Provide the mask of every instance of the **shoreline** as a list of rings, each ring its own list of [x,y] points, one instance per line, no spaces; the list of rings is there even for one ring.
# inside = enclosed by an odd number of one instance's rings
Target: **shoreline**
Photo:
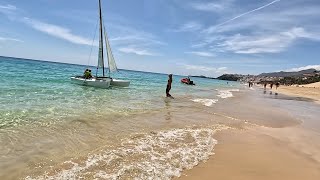
[[[230,179],[249,180],[290,179],[295,180],[306,179],[313,179],[315,180],[320,178],[320,167],[319,163],[311,159],[308,155],[288,146],[286,141],[280,140],[268,135],[258,132],[259,128],[257,129],[248,129],[243,131],[235,130],[228,130],[217,133],[215,137],[219,143],[215,146],[214,155],[210,157],[208,161],[202,163],[190,170],[185,171],[179,179],[185,180],[208,179]]]
[[[279,91],[278,92],[289,96],[298,97],[308,98],[313,99],[316,103],[320,104],[320,82],[316,82],[318,83],[306,84],[307,85],[292,86],[281,86],[275,91]]]
[[[320,178],[320,154],[318,150],[320,147],[320,122],[316,121],[318,118],[303,118],[292,115],[292,121],[301,120],[301,123],[295,123],[291,125],[279,126],[268,125],[266,126],[257,122],[261,121],[265,123],[269,120],[263,120],[256,115],[256,121],[251,121],[242,129],[230,129],[218,132],[213,137],[219,142],[214,148],[213,155],[205,162],[201,163],[192,169],[184,171],[179,179],[185,180],[208,179],[228,179],[251,180],[288,179],[295,180],[306,179],[315,180]],[[279,102],[283,105],[294,103],[299,107],[302,101],[317,108],[319,105],[304,100],[300,101],[296,98],[292,97],[292,101],[288,101],[281,99],[266,98],[270,101]],[[285,114],[286,107],[272,107],[272,104],[268,104],[268,111],[272,109],[279,109],[282,114]],[[257,98],[259,100],[253,101],[249,103],[255,103],[260,101],[259,96],[262,97],[264,95],[259,95],[248,100]],[[286,115],[277,118],[273,117],[273,121],[282,120]],[[260,114],[258,109],[254,114]],[[245,117],[240,116],[240,119],[244,119]],[[309,128],[310,124],[313,129]]]

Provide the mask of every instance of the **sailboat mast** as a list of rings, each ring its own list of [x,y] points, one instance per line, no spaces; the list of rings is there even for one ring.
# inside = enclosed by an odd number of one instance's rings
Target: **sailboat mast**
[[[104,65],[104,61],[103,46],[103,34],[102,30],[103,31],[102,16],[101,4],[101,0],[99,0],[99,8],[100,24],[100,37],[102,44],[101,42],[102,46],[102,51],[101,56],[102,60],[103,76],[104,78],[105,74]]]

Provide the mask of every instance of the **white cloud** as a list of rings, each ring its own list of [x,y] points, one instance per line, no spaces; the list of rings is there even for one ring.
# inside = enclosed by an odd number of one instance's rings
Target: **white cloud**
[[[112,37],[108,36],[112,46],[116,48],[123,46],[127,46],[124,48],[120,48],[121,52],[138,54],[139,55],[158,55],[159,53],[150,52],[149,48],[150,49],[154,46],[162,45],[166,45],[167,43],[160,41],[157,37],[150,33],[135,28],[128,25],[132,23],[130,22],[122,20],[119,23],[119,18],[117,18],[114,23],[108,22],[107,26]],[[21,12],[14,12],[17,8],[12,5],[8,5],[4,6],[0,5],[0,12],[6,15],[9,19],[14,20],[18,22],[22,22],[34,29],[38,31],[42,32],[54,37],[62,39],[75,44],[86,45],[92,45],[92,41],[92,39],[80,36],[73,33],[72,30],[61,26],[40,21],[36,19],[23,17]],[[112,34],[112,32],[116,32],[117,37]],[[97,46],[97,43],[94,43],[93,45]]]
[[[16,6],[8,4],[9,5],[0,5],[0,13],[1,13],[8,17],[9,18],[7,19],[14,20],[16,15],[17,10],[18,10]]]
[[[0,5],[0,9],[13,10],[17,10],[16,6],[14,6],[9,4],[7,5]]]
[[[309,65],[305,66],[296,68],[289,69],[284,71],[290,72],[291,71],[299,71],[309,69],[315,69],[319,71],[320,71],[320,65]]]
[[[214,57],[215,55],[214,54],[210,52],[198,51],[190,51],[192,52],[187,52],[185,53],[193,54],[198,56],[207,57]]]
[[[196,22],[192,21],[187,23],[186,23],[180,27],[174,30],[171,31],[175,32],[191,32],[199,30],[202,28],[202,25]]]
[[[12,38],[10,38],[0,37],[0,42],[3,41],[12,41],[19,42],[23,42],[23,41],[18,39]]]
[[[132,47],[124,47],[117,49],[121,52],[125,53],[129,53],[138,55],[147,56],[158,56],[158,54],[151,52],[148,50],[144,49],[140,49]]]
[[[218,25],[213,25],[204,30],[205,33],[229,33],[242,31],[244,30],[252,32],[262,31],[267,32],[271,32],[269,31],[276,32],[283,31],[286,29],[290,28],[296,24],[307,28],[313,29],[318,25],[313,23],[316,21],[320,15],[320,11],[318,10],[320,6],[306,6],[302,12],[301,8],[292,7],[285,9],[281,9],[281,11],[277,12],[276,17],[274,12],[270,8],[260,12],[253,15],[255,16],[246,16],[230,23],[226,23]],[[319,25],[318,28],[316,27],[319,31]]]
[[[145,36],[140,34],[134,34],[134,33],[131,35],[119,36],[112,38],[108,39],[112,42],[116,44],[136,45],[140,44],[139,45],[147,46],[152,45],[166,45],[166,43],[160,41],[155,39],[155,38],[149,36]]]
[[[199,48],[203,47],[209,43],[206,42],[201,42],[203,43],[192,44],[191,47],[194,48]]]
[[[24,18],[23,21],[24,22],[28,25],[32,27],[34,29],[52,36],[68,41],[75,44],[87,45],[91,45],[92,44],[92,40],[76,35],[72,34],[71,30],[60,26],[46,23],[36,20],[28,18]]]
[[[224,41],[217,45],[217,48],[221,48],[225,50],[230,51],[237,53],[247,54],[266,53],[275,53],[283,51],[294,42],[297,38],[304,38],[314,40],[320,40],[319,36],[313,34],[305,31],[302,27],[296,27],[287,31],[276,34],[267,35],[267,34],[251,36],[244,36],[239,34],[229,37],[227,37]]]
[[[145,38],[139,36],[133,35],[126,35],[128,36],[123,36],[112,38],[111,37],[110,41],[116,41],[114,42],[119,41],[124,41],[139,40],[143,40],[144,42]]]
[[[160,53],[157,52],[152,50],[152,51],[149,49],[154,49],[155,47],[167,45],[167,43],[163,42],[162,41],[158,39],[158,37],[151,33],[136,29],[136,28],[125,25],[114,23],[110,23],[109,27],[110,27],[111,32],[116,32],[117,36],[113,37],[110,38],[111,44],[112,46],[117,48],[120,52],[124,53],[128,53],[132,54],[150,56],[159,56]]]
[[[227,72],[228,68],[226,67],[220,67],[218,68],[205,66],[199,65],[192,65],[184,64],[185,69],[190,70],[202,71],[207,72],[219,73],[223,73]]]
[[[121,41],[134,40],[139,41],[139,43],[145,42],[147,41],[153,44],[160,45],[166,45],[167,43],[160,41],[154,34],[140,30],[137,29],[128,25],[129,24],[131,23],[127,22],[127,24],[119,24],[118,22],[116,23],[109,23],[107,28],[109,28],[106,30],[110,30],[110,28],[112,32],[117,32],[117,37],[113,39],[117,41]]]
[[[196,10],[202,11],[213,12],[219,12],[223,11],[228,8],[229,8],[233,0],[220,0],[222,1],[212,2],[206,2],[190,3],[190,7],[191,7]]]
[[[221,23],[215,26],[216,27],[226,24],[239,18],[243,16],[247,15],[256,11],[258,11],[267,7],[275,3],[281,1],[279,0],[275,0],[267,4],[262,6],[246,12],[239,15],[235,17]]]
[[[227,51],[242,54],[280,53],[287,50],[291,46],[295,45],[295,42],[299,40],[305,40],[320,41],[320,25],[313,23],[318,21],[317,20],[320,15],[319,5],[315,4],[308,4],[297,1],[290,2],[286,1],[274,0],[269,3],[226,20],[225,17],[232,13],[226,9],[224,14],[219,14],[217,20],[219,23],[206,27],[201,33],[197,32],[196,36],[198,40],[193,42],[191,48],[208,49],[212,52],[218,53]],[[299,7],[303,5],[303,10]],[[241,9],[241,5],[237,8]],[[295,27],[298,23],[299,27]]]

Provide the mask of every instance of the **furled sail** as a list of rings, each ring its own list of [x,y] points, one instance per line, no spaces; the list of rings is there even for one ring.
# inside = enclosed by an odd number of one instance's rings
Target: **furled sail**
[[[106,46],[107,51],[108,63],[109,72],[115,72],[119,71],[117,69],[116,63],[114,59],[110,45],[108,39],[107,34],[104,26],[104,31]]]

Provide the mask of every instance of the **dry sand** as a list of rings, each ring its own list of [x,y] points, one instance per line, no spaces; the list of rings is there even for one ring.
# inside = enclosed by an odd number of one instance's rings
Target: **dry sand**
[[[320,88],[320,82],[315,82],[317,83],[313,83],[305,85],[300,85],[302,88],[302,86],[306,87],[319,88]]]
[[[319,104],[320,100],[320,82],[318,82],[316,83],[309,84],[305,85],[293,86],[280,86],[277,91],[280,93],[282,93],[291,96],[301,97],[310,98],[318,102]]]

